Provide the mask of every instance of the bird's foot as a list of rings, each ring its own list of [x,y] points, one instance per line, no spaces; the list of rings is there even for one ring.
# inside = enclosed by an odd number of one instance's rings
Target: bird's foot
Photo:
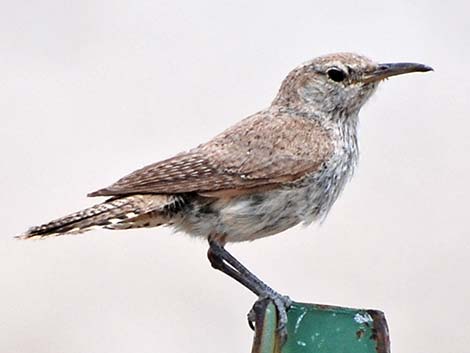
[[[281,347],[287,340],[287,320],[288,322],[287,312],[292,303],[292,301],[288,296],[284,296],[274,291],[268,291],[270,292],[261,295],[255,303],[252,308],[248,314],[248,322],[250,327],[254,330],[257,315],[261,315],[264,313],[259,313],[259,307],[265,308],[266,305],[261,304],[267,300],[271,300],[276,309],[277,313],[277,326],[276,331],[280,341]]]

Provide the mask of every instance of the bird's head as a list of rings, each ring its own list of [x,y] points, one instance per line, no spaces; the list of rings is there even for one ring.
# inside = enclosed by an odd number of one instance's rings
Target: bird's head
[[[363,105],[375,91],[380,81],[392,76],[413,72],[423,72],[432,70],[432,68],[418,63],[387,63],[379,64],[363,56],[351,53],[338,53],[319,57],[301,65],[289,73],[283,83],[273,104],[304,111],[310,111],[337,116],[357,113]]]

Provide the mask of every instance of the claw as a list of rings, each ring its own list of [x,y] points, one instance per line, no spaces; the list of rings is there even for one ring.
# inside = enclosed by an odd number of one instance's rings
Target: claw
[[[249,312],[248,311],[247,318],[249,327],[254,331],[255,331],[255,327],[256,317],[257,315],[255,307],[256,303],[255,303]]]
[[[288,297],[278,296],[274,298],[271,298],[277,310],[278,316],[278,322],[276,330],[280,341],[280,345],[283,346],[286,341],[288,337],[287,328],[287,323],[288,319],[287,315],[287,311],[291,303],[290,299]],[[287,297],[288,301],[284,299]]]
[[[271,300],[276,308],[278,318],[276,330],[281,346],[287,341],[287,322],[288,320],[287,315],[287,311],[290,306],[292,302],[288,296],[283,296],[278,293],[274,291],[268,294],[260,296],[251,309],[247,316],[249,326],[255,331],[255,327],[256,319],[257,315],[261,315],[265,314],[259,311],[261,307],[265,308],[267,303],[261,304],[267,300]]]

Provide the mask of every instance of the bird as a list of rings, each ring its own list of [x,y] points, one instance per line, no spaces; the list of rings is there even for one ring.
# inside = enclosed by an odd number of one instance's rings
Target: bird
[[[392,63],[378,63],[356,53],[335,53],[321,56],[300,65],[291,71],[283,81],[277,94],[269,106],[235,124],[205,143],[167,159],[148,165],[125,176],[111,185],[88,194],[92,197],[107,197],[103,202],[39,226],[32,227],[18,237],[22,239],[39,238],[84,232],[96,228],[115,230],[164,226],[207,240],[209,244],[207,255],[212,267],[230,276],[253,292],[261,300],[272,300],[278,312],[278,332],[284,343],[287,338],[286,327],[290,298],[275,291],[252,273],[225,248],[228,243],[250,241],[280,233],[301,223],[306,225],[323,220],[352,176],[359,158],[358,127],[360,109],[376,91],[380,82],[392,76],[415,72],[426,72],[434,69],[423,64],[406,62]]]

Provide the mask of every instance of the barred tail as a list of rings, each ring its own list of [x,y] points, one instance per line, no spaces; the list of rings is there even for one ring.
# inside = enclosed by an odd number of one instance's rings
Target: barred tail
[[[57,219],[43,225],[32,227],[22,234],[16,237],[21,239],[38,238],[68,234],[82,233],[95,228],[124,229],[135,227],[155,226],[168,222],[170,215],[170,211],[176,211],[175,206],[180,206],[181,201],[178,197],[167,195],[134,195],[126,197],[114,198],[110,199],[102,203]]]

